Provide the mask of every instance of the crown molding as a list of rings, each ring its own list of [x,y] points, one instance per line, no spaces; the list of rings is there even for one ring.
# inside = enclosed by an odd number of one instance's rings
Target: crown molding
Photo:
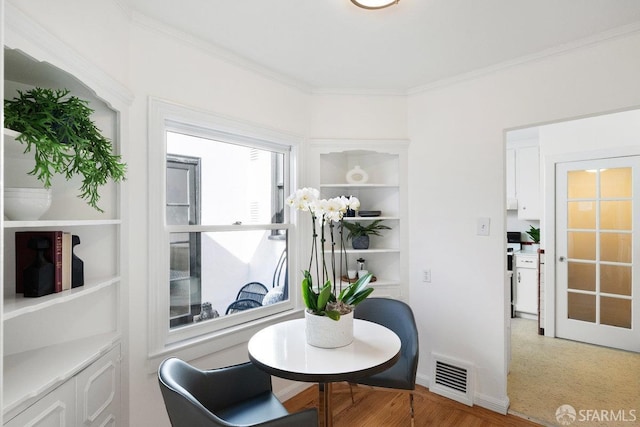
[[[125,86],[112,77],[56,36],[36,23],[22,11],[10,3],[5,2],[4,26],[4,43],[6,47],[19,50],[39,61],[47,62],[61,69],[71,73],[104,100],[111,103],[116,102],[126,106],[131,106],[135,95]]]
[[[429,83],[409,89],[406,93],[408,95],[414,95],[458,84],[462,82],[472,80],[514,67],[542,60],[551,57],[565,54],[596,45],[612,40],[629,36],[634,34],[640,32],[640,21],[632,24],[619,27],[577,40],[547,49],[536,53],[500,63],[448,78]]]
[[[220,46],[189,34],[133,10],[131,17],[133,24],[146,29],[182,42],[224,61],[228,63],[258,74],[275,82],[289,86],[305,93],[311,94],[311,88],[309,84],[269,68]]]

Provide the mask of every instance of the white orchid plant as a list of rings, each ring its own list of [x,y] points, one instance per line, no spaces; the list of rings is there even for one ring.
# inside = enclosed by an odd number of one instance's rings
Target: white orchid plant
[[[339,319],[341,314],[346,314],[352,311],[355,306],[369,296],[373,289],[366,287],[372,278],[372,274],[368,274],[343,289],[341,279],[336,281],[335,238],[334,229],[337,223],[340,240],[340,260],[339,264],[340,278],[342,277],[342,262],[344,258],[346,272],[347,257],[344,249],[343,226],[343,218],[349,210],[358,210],[360,206],[359,200],[355,197],[347,197],[343,196],[327,199],[320,199],[318,190],[314,188],[303,188],[297,190],[286,199],[286,203],[294,209],[311,213],[312,223],[312,245],[308,270],[304,270],[304,278],[302,282],[302,295],[307,310],[317,315],[323,315],[335,320]],[[330,272],[327,266],[325,255],[326,234],[329,235],[331,245]],[[317,285],[314,290],[313,272],[314,261]],[[320,237],[321,259],[318,250],[318,237]],[[316,233],[320,229],[320,236]]]

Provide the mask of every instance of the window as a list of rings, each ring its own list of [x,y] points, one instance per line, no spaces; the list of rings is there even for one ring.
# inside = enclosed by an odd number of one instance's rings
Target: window
[[[290,138],[172,106],[156,100],[150,122],[151,157],[150,169],[151,179],[164,182],[162,187],[150,192],[150,205],[160,208],[150,226],[151,269],[151,325],[155,330],[153,352],[160,352],[168,346],[257,320],[293,308],[289,295],[290,226],[284,207],[285,195],[290,187],[288,182],[293,142]]]

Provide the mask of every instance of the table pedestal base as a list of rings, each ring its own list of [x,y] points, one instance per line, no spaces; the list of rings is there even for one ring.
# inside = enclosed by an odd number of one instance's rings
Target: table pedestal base
[[[318,416],[318,423],[320,427],[332,427],[332,414],[331,395],[332,383],[328,382],[329,383],[319,383],[318,386],[319,393]]]

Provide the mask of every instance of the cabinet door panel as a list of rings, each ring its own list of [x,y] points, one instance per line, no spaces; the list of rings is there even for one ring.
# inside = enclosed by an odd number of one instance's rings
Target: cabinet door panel
[[[59,387],[31,406],[11,420],[4,424],[5,427],[66,427],[75,425],[75,380],[70,380]]]
[[[534,147],[527,147],[519,148],[516,155],[516,160],[517,164],[516,171],[516,189],[518,201],[518,219],[525,220],[540,220],[540,206],[539,157],[539,151],[537,146]]]
[[[99,426],[115,424],[115,420],[118,418],[119,404],[120,370],[119,356],[120,351],[118,346],[102,357],[78,375],[77,380],[78,393],[77,410],[78,426]]]
[[[528,268],[521,268],[517,270],[516,281],[516,311],[529,314],[537,314],[538,308],[537,300],[538,298],[538,277],[536,270]]]

